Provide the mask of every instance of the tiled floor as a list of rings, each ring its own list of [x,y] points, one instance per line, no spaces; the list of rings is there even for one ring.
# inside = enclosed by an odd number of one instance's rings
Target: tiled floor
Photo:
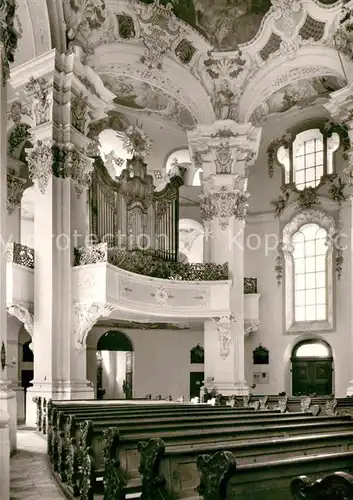
[[[17,436],[17,446],[18,450],[11,459],[11,477],[10,500],[61,500],[64,498],[51,476],[46,459],[46,440],[31,430],[19,430]]]

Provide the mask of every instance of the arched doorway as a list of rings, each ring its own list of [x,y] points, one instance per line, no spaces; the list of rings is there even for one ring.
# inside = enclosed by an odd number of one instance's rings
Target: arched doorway
[[[107,399],[132,399],[133,389],[133,382],[132,378],[133,370],[133,346],[129,337],[122,332],[118,331],[108,331],[99,338],[97,345],[97,398],[102,399],[103,397]]]
[[[332,393],[332,382],[333,360],[331,348],[326,342],[319,340],[307,340],[298,343],[293,349],[291,358],[292,364],[292,390],[293,396],[305,396],[314,394],[318,396],[328,395]]]

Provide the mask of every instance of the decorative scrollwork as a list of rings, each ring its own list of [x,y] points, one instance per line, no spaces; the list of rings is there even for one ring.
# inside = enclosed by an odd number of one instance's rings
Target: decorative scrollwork
[[[82,453],[82,472],[80,496],[80,500],[93,500],[94,493],[95,487],[95,463],[93,450],[91,446],[88,446]]]
[[[140,453],[140,462],[139,471],[142,476],[142,498],[156,498],[161,489],[165,484],[165,478],[159,474],[159,469],[161,460],[165,452],[165,445],[162,439],[159,438],[151,439],[147,442],[138,442],[138,449]]]
[[[353,500],[353,476],[344,472],[336,472],[316,481],[311,480],[306,476],[300,476],[295,478],[291,481],[290,490],[294,500]]]
[[[34,269],[35,258],[34,253],[34,249],[31,248],[25,245],[13,242],[11,242],[6,245],[6,262],[12,262],[29,268]]]
[[[335,399],[331,399],[325,403],[325,414],[328,416],[333,416],[337,415],[336,406],[337,408],[337,400]]]
[[[197,466],[200,477],[200,484],[197,489],[198,493],[205,500],[220,500],[225,497],[222,494],[226,485],[226,483],[231,474],[236,471],[236,460],[234,455],[230,452],[226,451],[218,452],[213,455],[200,455],[197,460]]]
[[[16,4],[14,0],[2,0],[0,4],[0,40],[4,47],[4,51],[2,63],[3,81],[3,85],[5,86],[10,75],[10,63],[14,63],[14,57],[17,47],[18,39],[20,34],[15,27],[15,20]]]
[[[119,433],[118,428],[108,428],[103,433],[104,446],[102,454],[104,462],[104,476],[103,480],[104,488],[104,499],[108,500],[112,498],[122,498],[124,489],[127,482],[124,474],[121,469],[120,462],[118,455]]]

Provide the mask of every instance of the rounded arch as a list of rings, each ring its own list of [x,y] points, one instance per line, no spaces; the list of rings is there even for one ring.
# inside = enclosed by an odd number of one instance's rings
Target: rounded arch
[[[295,339],[292,344],[287,346],[288,361],[286,365],[288,375],[292,374],[287,386],[291,386],[291,394],[294,396],[309,396],[313,395],[322,396],[329,395],[334,392],[334,378],[333,373],[334,359],[332,349],[329,343],[319,335],[307,334]]]
[[[282,249],[285,253],[291,252],[292,248],[292,239],[294,234],[303,226],[307,224],[315,224],[326,230],[328,241],[332,240],[334,238],[336,231],[336,226],[334,218],[321,211],[313,209],[308,209],[296,214],[288,224],[287,223],[283,230]]]
[[[211,124],[215,121],[215,116],[210,97],[202,84],[191,72],[188,68],[181,66],[167,55],[164,56],[163,63],[163,68],[156,68],[152,71],[146,71],[146,67],[142,64],[131,64],[131,61],[145,57],[145,48],[142,44],[140,45],[120,43],[108,43],[96,47],[93,54],[88,57],[86,62],[98,75],[103,74],[120,75],[137,79],[147,82],[171,96],[189,111],[194,117],[197,123],[207,124]]]
[[[99,339],[97,343],[97,351],[116,351],[133,352],[134,348],[133,344],[130,338],[123,332],[115,330],[110,330],[112,331],[105,332]]]
[[[335,352],[322,335],[316,333],[310,332],[306,332],[292,339],[287,345],[284,351],[283,358],[283,369],[284,391],[288,394],[292,394],[292,388],[293,384],[292,377],[292,356],[293,352],[297,346],[310,342],[315,342],[319,343],[322,342],[328,344],[329,346],[332,358],[332,364],[334,367],[335,361]],[[333,370],[332,375],[332,386],[335,387],[335,373]]]
[[[345,71],[349,78],[353,70],[346,64],[344,70],[337,55],[337,51],[332,48],[322,45],[316,45],[314,46],[306,46],[299,49],[296,57],[292,60],[286,60],[286,64],[283,64],[284,60],[282,55],[273,58],[259,70],[250,81],[245,90],[239,102],[239,122],[248,122],[255,109],[262,105],[272,94],[289,84],[295,82],[312,77],[331,76],[346,79]]]
[[[310,339],[302,340],[296,343],[293,348],[291,358],[293,360],[307,358],[320,358],[333,359],[331,346],[325,341],[321,339],[315,338]]]

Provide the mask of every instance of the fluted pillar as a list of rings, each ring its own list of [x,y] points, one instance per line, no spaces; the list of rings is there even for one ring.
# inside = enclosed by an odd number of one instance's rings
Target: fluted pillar
[[[204,326],[205,368],[205,386],[209,389],[215,388],[220,394],[248,394],[248,390],[244,372],[244,294],[243,289],[244,267],[244,231],[248,202],[247,181],[247,168],[255,160],[258,150],[261,131],[248,124],[239,124],[230,120],[216,122],[211,126],[200,126],[189,135],[191,150],[203,167],[201,205],[201,214],[205,227],[205,256],[208,261],[219,264],[228,263],[229,277],[232,281],[229,312],[227,316],[206,321]]]

